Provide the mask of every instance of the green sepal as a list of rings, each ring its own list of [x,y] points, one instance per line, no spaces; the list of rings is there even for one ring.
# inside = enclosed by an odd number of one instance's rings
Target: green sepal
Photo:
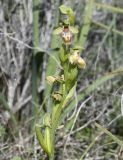
[[[73,34],[77,34],[79,32],[78,29],[72,26],[70,26],[69,29]]]
[[[85,48],[81,46],[76,44],[73,48],[73,50],[84,50]]]
[[[68,15],[69,21],[71,26],[72,25],[74,24],[74,14],[73,10],[69,7],[62,5],[59,7],[61,13],[64,14]]]
[[[69,7],[67,7],[63,5],[62,4],[59,8],[61,13],[63,14],[67,14],[69,9],[71,8]]]
[[[57,35],[61,33],[63,30],[63,28],[61,27],[57,27],[59,28],[54,29],[52,33],[53,35]]]
[[[74,19],[74,13],[72,9],[71,8],[68,10],[69,22],[70,20],[70,25],[74,25],[74,21],[75,17]]]

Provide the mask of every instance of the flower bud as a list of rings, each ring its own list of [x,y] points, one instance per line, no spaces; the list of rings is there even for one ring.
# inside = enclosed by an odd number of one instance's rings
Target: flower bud
[[[85,68],[86,64],[83,58],[80,57],[80,54],[78,50],[74,51],[74,52],[71,56],[70,54],[69,61],[70,63],[78,66],[78,68],[82,68],[80,69]]]
[[[79,57],[78,59],[77,66],[78,64],[78,68],[82,69],[86,67],[86,64],[83,58]]]
[[[72,54],[74,55],[70,55],[69,60],[71,64],[76,64],[78,60],[78,55]]]
[[[46,80],[47,80],[50,85],[51,85],[55,82],[63,83],[64,81],[64,75],[60,75],[62,76],[47,76]]]
[[[52,95],[52,97],[55,101],[60,102],[61,102],[62,96],[62,94],[58,92],[54,92]]]

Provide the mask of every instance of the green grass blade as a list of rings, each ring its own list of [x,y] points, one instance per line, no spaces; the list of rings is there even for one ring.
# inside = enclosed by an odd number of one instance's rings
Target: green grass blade
[[[88,151],[92,148],[95,143],[96,143],[97,138],[98,137],[94,138],[90,144],[84,152],[81,157],[80,160],[85,160],[83,158],[87,155]]]
[[[32,106],[32,113],[35,117],[36,116],[37,110],[37,106],[34,104],[38,104],[38,100],[37,87],[38,76],[37,69],[38,65],[37,62],[36,55],[38,51],[36,48],[40,47],[39,46],[39,10],[35,9],[38,8],[36,7],[40,5],[40,1],[38,0],[33,0],[33,44],[35,49],[33,50],[32,66],[32,103],[33,101]]]
[[[95,3],[97,2],[93,3],[99,8],[107,9],[111,11],[112,12],[123,14],[123,9],[122,8],[114,7],[110,5],[99,3]]]
[[[118,30],[114,28],[111,28],[111,30],[110,27],[100,22],[97,22],[92,20],[92,24],[93,23],[98,26],[106,30],[109,30],[110,29],[110,31],[112,31],[112,32],[121,36],[123,36],[123,32]]]
[[[96,127],[98,128],[105,133],[119,145],[122,147],[123,147],[123,141],[118,138],[105,128],[100,125],[101,124],[95,123]]]
[[[78,42],[80,46],[84,47],[87,37],[88,33],[90,29],[91,19],[93,10],[93,6],[94,0],[91,0],[87,2],[85,9],[84,16],[84,21],[83,19],[84,22],[80,32],[80,36]]]
[[[40,129],[42,128],[37,124],[36,123],[35,129],[37,138],[40,145],[49,156],[49,152],[45,143],[44,138],[42,134]]]
[[[51,57],[53,56],[57,61],[58,57],[58,51],[54,51],[52,54],[51,52],[52,56],[49,56],[46,70],[46,77],[50,75],[54,75],[55,74],[57,69],[57,65],[56,61]],[[55,4],[55,8],[54,12],[55,18],[53,23],[55,28],[56,26],[57,28],[59,21],[59,4],[60,4],[59,0],[58,0],[54,2]],[[58,41],[58,35],[52,35],[51,40],[51,48],[54,48],[52,49],[59,47],[58,44],[59,46]],[[45,88],[44,95],[45,97],[50,95],[52,87],[52,86],[46,83],[45,84]],[[47,110],[49,110],[48,107]]]

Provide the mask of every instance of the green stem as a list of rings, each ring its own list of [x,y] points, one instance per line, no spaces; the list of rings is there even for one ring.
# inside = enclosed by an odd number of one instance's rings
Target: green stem
[[[48,160],[54,160],[54,154],[51,156],[50,156]]]
[[[37,87],[37,64],[36,57],[37,49],[34,49],[33,52],[32,68],[32,114],[34,114],[34,117],[36,115],[37,111],[36,105],[34,105],[38,103]],[[39,10],[37,10],[38,6],[39,6],[40,2],[39,0],[33,0],[33,42],[34,48],[39,47]]]

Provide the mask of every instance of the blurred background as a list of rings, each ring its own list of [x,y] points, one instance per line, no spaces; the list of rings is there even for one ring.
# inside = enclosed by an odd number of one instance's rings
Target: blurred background
[[[59,25],[60,19],[58,7],[62,4],[69,6],[75,11],[75,26],[80,30],[85,25],[83,21],[85,14],[85,7],[87,7],[88,1],[86,0],[40,0],[39,6],[33,7],[33,0],[0,0],[0,160],[33,160],[46,159],[44,154],[39,145],[35,137],[34,126],[36,122],[40,123],[44,113],[50,106],[50,96],[52,89],[46,82],[46,75],[57,75],[59,72],[59,63],[58,56],[59,44],[60,42],[58,37],[53,38],[52,33],[53,29]],[[73,101],[64,112],[61,123],[56,134],[56,147],[55,160],[61,160],[123,160],[123,152],[122,147],[115,142],[111,137],[105,134],[95,127],[95,122],[99,123],[103,126],[108,127],[109,131],[123,141],[123,119],[121,113],[121,105],[123,89],[123,19],[123,0],[95,0],[95,4],[93,8],[92,18],[90,20],[90,25],[84,46],[85,50],[81,54],[85,60],[87,65],[84,70],[80,70],[78,78],[77,89]],[[35,58],[37,65],[37,74],[34,73],[33,56],[34,49],[33,34],[33,10],[39,10],[39,50]],[[34,101],[34,94],[33,89],[35,76],[37,80],[37,94],[38,100]],[[122,8],[116,10],[112,7]],[[81,31],[80,33],[77,38],[81,36]]]

